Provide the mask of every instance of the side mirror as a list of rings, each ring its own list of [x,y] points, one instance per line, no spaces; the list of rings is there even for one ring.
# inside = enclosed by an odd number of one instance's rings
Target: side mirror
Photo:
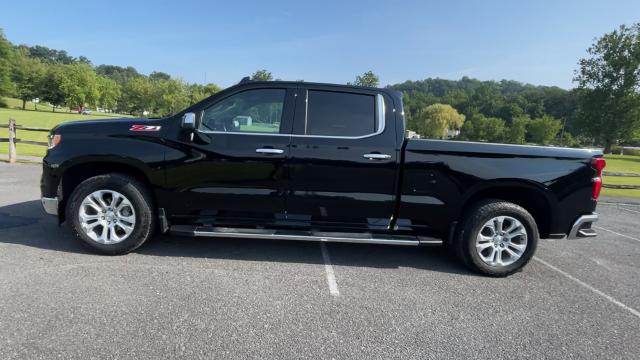
[[[185,130],[195,130],[196,128],[196,114],[192,112],[188,112],[188,113],[183,114],[181,124],[181,128]]]

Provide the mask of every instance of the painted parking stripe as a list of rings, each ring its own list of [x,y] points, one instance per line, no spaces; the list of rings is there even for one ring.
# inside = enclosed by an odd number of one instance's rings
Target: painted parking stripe
[[[613,234],[623,237],[640,242],[640,239],[627,235],[619,233],[609,229],[598,226],[593,225],[593,227],[597,229],[606,231]]]
[[[626,208],[624,207],[618,207],[618,208],[629,212],[636,213],[640,214],[640,211]]]
[[[324,263],[328,287],[329,287],[329,291],[332,296],[339,296],[339,292],[332,264],[330,259],[328,250],[324,242],[320,242],[320,246]]]
[[[611,303],[629,312],[639,318],[640,318],[640,311],[637,310],[623,303],[609,295],[580,280],[576,278],[568,273],[545,261],[537,257],[532,258],[538,262],[557,272],[565,277],[582,286],[599,295],[604,298]]]

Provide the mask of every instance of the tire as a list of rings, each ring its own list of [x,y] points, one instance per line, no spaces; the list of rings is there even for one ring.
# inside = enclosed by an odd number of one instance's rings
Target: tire
[[[475,204],[464,214],[452,245],[455,255],[469,268],[474,271],[488,276],[499,277],[507,276],[523,268],[534,255],[539,238],[539,234],[536,222],[529,212],[520,206],[503,200],[487,199]],[[510,231],[512,225],[517,227]],[[500,230],[510,230],[509,233]],[[495,229],[499,229],[496,233]]]
[[[88,178],[76,187],[69,198],[66,208],[66,217],[76,238],[95,252],[107,255],[119,255],[128,253],[139,247],[152,236],[156,227],[156,219],[151,195],[148,189],[140,182],[132,177],[121,174],[111,173]],[[112,203],[116,198],[117,204]]]

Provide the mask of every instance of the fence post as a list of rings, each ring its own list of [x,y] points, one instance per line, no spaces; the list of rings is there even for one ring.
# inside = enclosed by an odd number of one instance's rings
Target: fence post
[[[9,120],[9,159],[10,164],[11,163],[15,163],[16,161],[16,123],[15,119],[11,118]]]

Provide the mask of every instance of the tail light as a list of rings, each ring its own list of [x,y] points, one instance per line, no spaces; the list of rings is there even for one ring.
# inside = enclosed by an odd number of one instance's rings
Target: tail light
[[[593,178],[593,182],[592,197],[595,201],[598,199],[601,189],[602,185],[602,172],[606,165],[606,162],[604,158],[592,158],[591,165],[596,171],[596,177]]]

